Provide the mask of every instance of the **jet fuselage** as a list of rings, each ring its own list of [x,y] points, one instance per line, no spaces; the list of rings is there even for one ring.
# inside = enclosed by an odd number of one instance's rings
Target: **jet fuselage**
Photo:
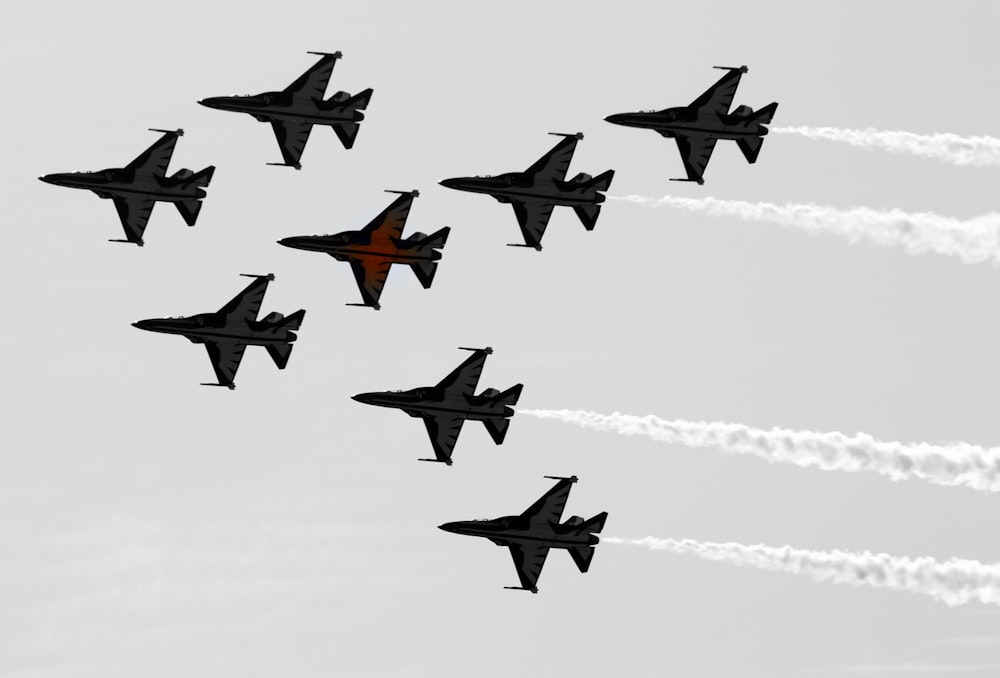
[[[580,528],[583,519],[576,518],[562,524],[541,524],[523,516],[507,516],[494,519],[450,522],[438,526],[441,530],[457,534],[487,538],[500,545],[506,545],[511,542],[518,543],[532,543],[553,548],[571,548],[598,544],[601,540],[589,530]]]
[[[290,120],[323,125],[350,122],[359,122],[364,120],[364,113],[352,105],[344,105],[335,98],[328,101],[318,100],[311,97],[295,95],[283,92],[266,92],[256,95],[220,97],[211,97],[197,102],[202,105],[213,109],[250,114],[262,122],[272,119]],[[345,92],[344,101],[349,98]]]
[[[745,116],[734,113],[723,116],[712,115],[699,119],[696,112],[684,107],[654,111],[647,111],[616,114],[604,118],[607,122],[630,127],[651,129],[666,137],[695,134],[707,135],[720,139],[736,140],[748,137],[758,137],[766,135],[769,131],[761,123],[752,121],[750,116]]]
[[[226,325],[225,318],[212,313],[183,317],[140,320],[132,325],[136,328],[155,332],[182,335],[194,343],[204,343],[211,341],[229,340],[251,345],[263,345],[293,342],[297,337],[296,333],[282,327],[280,322],[270,322],[265,320],[249,322],[240,321]]]
[[[605,202],[606,197],[593,188],[588,188],[575,181],[561,181],[542,178],[535,178],[522,172],[516,172],[486,177],[463,177],[441,180],[440,185],[453,189],[490,195],[503,204],[518,201],[538,200],[558,205],[572,206]]]
[[[157,201],[176,202],[203,198],[208,194],[188,180],[190,173],[186,176],[180,175],[191,170],[181,170],[172,177],[160,177],[145,174],[137,176],[135,172],[121,168],[88,172],[54,173],[39,178],[43,182],[59,186],[90,190],[105,200],[117,196],[141,195]]]
[[[447,394],[445,390],[434,387],[421,387],[409,390],[362,393],[351,397],[356,401],[366,404],[403,410],[413,417],[419,417],[424,413],[432,415],[441,414],[454,414],[466,419],[485,420],[510,417],[514,415],[514,409],[493,398],[498,392],[492,395],[488,391],[481,395]]]
[[[386,261],[408,263],[421,260],[434,261],[441,259],[442,254],[433,247],[422,245],[423,238],[399,239],[384,236],[380,233],[369,234],[362,231],[348,231],[332,235],[298,236],[286,238],[278,241],[281,245],[296,249],[326,253],[341,261],[348,261],[353,258],[376,257]]]

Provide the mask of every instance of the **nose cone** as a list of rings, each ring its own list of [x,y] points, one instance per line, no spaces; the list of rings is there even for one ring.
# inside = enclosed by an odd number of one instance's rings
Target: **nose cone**
[[[363,404],[375,404],[375,398],[380,394],[376,393],[362,393],[350,397],[354,400]]]
[[[151,320],[140,320],[136,322],[132,323],[132,326],[139,329],[150,331],[153,329],[153,325],[156,321],[149,319]]]
[[[225,110],[229,99],[229,97],[211,97],[198,101],[197,103],[203,106],[219,110]]]
[[[445,187],[457,190],[463,190],[463,185],[465,182],[464,178],[449,178],[439,182],[440,185]]]
[[[70,178],[74,175],[63,173],[55,173],[46,175],[38,178],[42,182],[58,186],[66,186],[70,184]]]
[[[176,324],[172,323],[168,320],[162,319],[148,319],[144,320],[139,320],[131,325],[138,329],[155,332],[165,332],[169,333],[176,332],[177,328]]]
[[[462,530],[461,528],[462,524],[458,522],[452,522],[448,523],[445,523],[438,526],[439,529],[450,533],[461,534]]]
[[[615,114],[605,117],[605,121],[614,124],[622,125],[627,124],[626,121],[628,114],[621,113],[619,114]]]

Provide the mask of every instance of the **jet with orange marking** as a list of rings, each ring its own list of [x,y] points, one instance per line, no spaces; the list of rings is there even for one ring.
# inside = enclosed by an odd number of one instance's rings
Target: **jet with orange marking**
[[[442,228],[431,235],[417,232],[404,239],[402,234],[414,198],[419,196],[419,191],[385,191],[400,194],[390,205],[361,230],[343,232],[331,235],[296,236],[282,239],[277,243],[290,248],[327,253],[339,261],[350,262],[364,303],[347,305],[366,306],[377,310],[381,308],[379,300],[392,264],[408,264],[425,289],[430,288],[442,253],[437,249],[445,246],[450,230],[449,226]]]

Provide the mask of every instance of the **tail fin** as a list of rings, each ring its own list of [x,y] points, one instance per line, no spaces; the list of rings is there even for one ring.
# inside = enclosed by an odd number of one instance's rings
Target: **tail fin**
[[[577,546],[569,549],[569,553],[581,573],[587,573],[592,559],[596,550],[593,546]]]
[[[769,124],[772,120],[778,105],[777,101],[772,103],[756,111],[750,119],[752,121],[761,124]]]
[[[590,231],[594,229],[601,210],[601,205],[594,203],[585,204],[574,206],[574,210],[580,220],[584,226],[586,230]]]
[[[209,166],[187,178],[186,184],[191,186],[200,187],[207,187],[209,184],[214,174],[215,168],[214,166]]]
[[[501,402],[506,405],[512,406],[516,405],[523,389],[523,384],[517,384],[495,396],[494,401],[497,402]]]
[[[278,344],[267,344],[266,349],[278,368],[283,369],[286,367],[293,345],[286,342]]]
[[[746,137],[737,139],[737,144],[749,163],[755,163],[763,143],[765,137]]]
[[[358,109],[365,109],[368,105],[373,92],[372,88],[367,88],[347,100],[343,105],[348,106]]]
[[[607,191],[615,174],[614,170],[609,170],[594,178],[586,184],[585,188],[592,188],[597,191]]]
[[[608,512],[601,512],[583,523],[580,527],[580,531],[585,531],[593,533],[599,533],[603,531],[605,522],[608,516]]]
[[[498,445],[502,444],[506,435],[510,422],[507,418],[498,417],[496,418],[483,420],[484,425],[494,442]]]
[[[305,309],[301,309],[284,318],[281,323],[282,328],[294,331],[299,329],[304,318],[305,313]]]
[[[185,200],[174,203],[177,209],[188,226],[194,226],[197,220],[198,215],[202,205],[200,199],[194,198]]]
[[[420,244],[423,246],[437,248],[444,247],[450,233],[450,227],[445,227],[426,237]]]

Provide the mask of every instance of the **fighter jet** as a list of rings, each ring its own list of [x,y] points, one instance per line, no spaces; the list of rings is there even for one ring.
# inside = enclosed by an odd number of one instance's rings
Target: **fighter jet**
[[[445,227],[429,236],[417,231],[404,240],[402,234],[414,198],[419,196],[416,190],[408,192],[386,191],[401,194],[362,230],[344,232],[332,235],[299,236],[282,239],[278,243],[287,247],[311,251],[325,252],[337,260],[350,262],[364,303],[351,305],[380,309],[379,299],[392,263],[409,264],[425,290],[431,286],[441,254],[437,249],[445,245],[451,228]]]
[[[486,357],[494,351],[491,347],[480,349],[459,347],[474,353],[435,386],[417,388],[406,391],[391,391],[364,393],[353,396],[354,400],[365,404],[401,409],[412,417],[423,417],[436,457],[420,461],[440,462],[450,466],[452,462],[452,453],[465,419],[481,420],[497,446],[503,443],[513,411],[512,406],[516,404],[524,384],[517,384],[503,392],[490,387],[477,396],[475,393]]]
[[[173,202],[189,227],[195,225],[201,206],[201,200],[206,194],[202,187],[208,187],[215,169],[214,165],[207,167],[196,173],[188,169],[181,169],[168,178],[166,172],[178,137],[185,133],[181,128],[175,131],[153,129],[149,131],[162,132],[163,136],[124,168],[114,168],[91,172],[79,172],[52,174],[40,177],[41,181],[60,186],[91,190],[101,198],[114,200],[127,239],[111,241],[144,245],[143,234],[156,201]]]
[[[582,133],[569,134],[549,133],[565,138],[524,172],[514,172],[493,176],[444,179],[440,184],[448,188],[491,195],[498,201],[512,205],[524,238],[524,244],[511,244],[511,246],[528,247],[541,251],[541,240],[555,205],[572,206],[587,231],[595,227],[605,196],[599,192],[608,190],[614,173],[611,169],[594,178],[583,172],[566,182],[566,174],[578,141],[583,138]]]
[[[227,111],[247,113],[259,121],[271,124],[284,159],[283,163],[267,163],[271,165],[288,166],[301,169],[300,159],[313,125],[331,126],[346,149],[352,148],[359,130],[359,123],[365,118],[362,109],[366,108],[374,91],[368,88],[353,96],[340,90],[329,99],[322,100],[336,60],[343,55],[338,51],[333,53],[311,52],[307,53],[321,56],[320,60],[284,90],[251,95],[207,98],[197,103],[207,107]]]
[[[271,273],[264,275],[240,274],[255,280],[217,312],[184,317],[141,320],[132,325],[137,328],[155,332],[181,335],[194,343],[205,344],[219,383],[205,383],[201,385],[235,388],[234,379],[247,345],[264,346],[279,369],[286,367],[296,336],[294,331],[299,329],[306,311],[299,310],[287,317],[275,311],[257,321],[257,315],[269,282],[275,279]]]
[[[703,175],[717,140],[722,139],[735,140],[749,163],[755,163],[768,130],[763,126],[771,122],[778,104],[774,102],[755,112],[750,106],[741,105],[730,113],[729,109],[742,75],[749,71],[746,65],[739,67],[714,67],[728,71],[716,83],[688,106],[669,108],[659,111],[647,111],[617,114],[606,117],[606,121],[619,125],[651,129],[666,137],[675,139],[687,173],[687,179],[671,179],[675,181],[691,181],[704,184]]]
[[[600,539],[595,535],[603,530],[607,512],[600,513],[587,520],[575,515],[560,525],[561,516],[573,483],[577,482],[577,477],[544,476],[558,480],[557,484],[520,515],[493,519],[452,522],[440,525],[438,529],[458,534],[487,538],[496,544],[509,548],[522,586],[509,586],[504,588],[538,592],[537,581],[550,548],[566,549],[581,572],[587,572]]]

